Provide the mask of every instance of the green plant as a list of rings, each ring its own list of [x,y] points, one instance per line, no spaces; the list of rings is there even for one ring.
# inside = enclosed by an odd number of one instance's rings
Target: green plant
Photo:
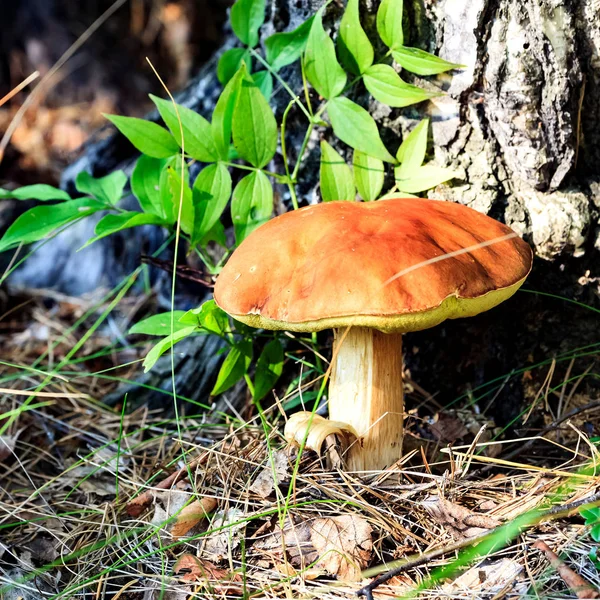
[[[0,252],[40,240],[79,219],[104,212],[86,246],[119,231],[143,225],[158,225],[187,241],[189,252],[197,253],[209,272],[216,275],[221,267],[204,250],[213,241],[228,251],[222,218],[228,204],[237,244],[273,215],[273,182],[286,187],[294,210],[299,206],[296,189],[310,138],[316,128],[332,128],[334,135],[353,150],[352,169],[327,141],[321,143],[320,183],[323,201],[354,200],[357,192],[367,202],[382,197],[387,164],[393,169],[395,185],[387,193],[398,191],[408,194],[420,193],[454,177],[453,171],[424,163],[427,148],[428,120],[422,121],[406,138],[393,156],[382,141],[376,123],[367,110],[348,97],[361,82],[375,99],[391,107],[405,107],[440,95],[404,82],[391,64],[395,62],[405,70],[421,75],[432,75],[460,67],[423,51],[405,46],[402,25],[402,0],[382,0],[377,15],[377,32],[388,50],[380,57],[361,25],[358,0],[348,0],[335,44],[322,22],[327,4],[294,31],[274,34],[264,41],[264,54],[259,47],[259,31],[265,19],[265,0],[237,0],[231,10],[231,25],[242,46],[223,53],[216,72],[224,86],[210,121],[181,105],[151,95],[166,127],[134,117],[106,116],[141,153],[128,184],[141,209],[129,212],[118,206],[129,180],[121,170],[97,180],[83,171],[76,179],[76,190],[82,197],[72,198],[63,191],[42,184],[13,191],[0,190],[0,197],[56,202],[35,207],[25,212],[10,226],[0,241]],[[247,375],[253,355],[253,334],[239,324],[234,324],[210,301],[195,311],[159,314],[135,325],[131,332],[162,336],[146,358],[144,368],[149,369],[163,353],[188,335],[216,334],[222,337],[229,349],[212,394],[222,393],[245,376],[256,399],[263,397],[281,374],[284,348],[276,336],[266,343],[257,361],[253,383]],[[306,117],[306,130],[297,160],[292,165],[286,147],[286,123],[291,110],[297,109]],[[304,102],[299,99],[279,73],[283,67],[299,61],[304,78]],[[269,104],[274,80],[291,95],[279,123]],[[284,173],[266,170],[280,144]],[[205,164],[192,185],[187,166],[193,161]],[[234,186],[231,169],[244,173]]]
[[[585,525],[590,527],[589,534],[593,541],[600,544],[600,507],[590,508],[592,509],[581,510],[581,515],[585,520]],[[600,557],[598,554],[598,547],[596,546],[590,550],[589,557],[593,564],[600,570]]]

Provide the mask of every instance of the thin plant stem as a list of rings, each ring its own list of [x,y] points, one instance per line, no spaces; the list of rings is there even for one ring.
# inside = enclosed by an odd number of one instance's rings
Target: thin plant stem
[[[171,305],[170,322],[170,335],[174,336],[175,316],[174,309],[177,271],[176,266],[181,235],[181,223],[183,211],[184,189],[185,184],[184,177],[185,153],[185,139],[182,122],[180,117],[179,110],[174,98],[152,63],[148,57],[147,60],[159,82],[165,90],[173,105],[179,126],[181,143],[181,181],[175,238],[173,265],[171,283],[171,294],[170,301]],[[171,365],[171,374],[172,396],[178,437],[180,441],[183,439],[177,397],[175,371],[175,353],[172,348],[170,353]],[[186,454],[182,445],[181,448],[181,454],[188,471],[188,476],[195,492],[195,480],[191,471],[189,464],[186,459]]]
[[[292,184],[295,183],[301,166],[303,157],[305,152],[313,130],[314,130],[315,125],[312,121],[309,125],[300,149],[295,167],[291,177]]]
[[[290,101],[285,110],[282,117],[281,128],[281,147],[283,160],[287,178],[287,185],[290,193],[292,204],[295,211],[299,208],[294,182],[291,177],[290,172],[285,139],[285,131],[289,112],[294,103],[293,101]]]
[[[258,168],[253,166],[230,162],[222,162],[223,165],[234,168],[251,171],[262,171],[266,175],[270,176],[281,181],[282,183],[285,182],[285,176],[281,175],[277,173]]]
[[[289,86],[280,76],[277,72],[273,70],[266,60],[257,52],[253,49],[249,48],[251,55],[257,60],[271,73],[288,93],[295,103],[298,105],[309,121],[312,119],[312,115],[308,111],[304,105],[300,102],[297,96]]]
[[[310,95],[305,70],[304,59],[303,55],[300,61],[301,67],[301,72],[303,84],[303,90],[308,109],[312,118],[313,114],[312,105],[310,99]]]

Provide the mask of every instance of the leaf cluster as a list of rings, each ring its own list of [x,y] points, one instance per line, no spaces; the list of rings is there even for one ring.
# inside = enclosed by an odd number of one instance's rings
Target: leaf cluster
[[[198,308],[187,311],[172,311],[151,316],[135,324],[130,330],[129,334],[142,334],[161,337],[160,341],[155,344],[144,360],[144,366],[146,373],[153,367],[162,354],[171,349],[174,344],[189,336],[202,335],[217,335],[226,343],[227,354],[218,374],[211,395],[215,396],[228,390],[241,379],[246,377],[254,399],[259,401],[266,396],[283,372],[284,352],[280,339],[274,337],[265,344],[256,362],[256,366],[253,380],[249,379],[248,372],[253,356],[253,336],[251,330],[238,323],[235,329],[229,317],[215,304],[214,300],[209,300]]]

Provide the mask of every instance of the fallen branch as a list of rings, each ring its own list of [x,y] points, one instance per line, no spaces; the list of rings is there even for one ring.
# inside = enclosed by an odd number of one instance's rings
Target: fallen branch
[[[406,571],[428,563],[447,554],[473,545],[477,545],[496,538],[505,542],[508,527],[515,527],[515,522],[500,526],[486,533],[461,540],[444,547],[424,554],[407,556],[407,558],[366,570],[361,575],[366,578],[382,574],[356,592],[356,596],[364,596],[369,600],[373,600],[373,590],[394,577]],[[568,504],[556,506],[545,511],[535,510],[520,516],[524,523],[517,527],[517,534],[528,528],[547,520],[553,520],[568,516],[574,512],[583,509],[590,509],[600,505],[600,492],[587,498]],[[530,519],[525,519],[528,515]]]
[[[545,542],[539,540],[534,543],[533,547],[542,551],[551,565],[558,573],[569,589],[577,595],[577,598],[584,599],[593,599],[600,598],[600,594],[596,588],[569,567],[559,558],[557,554],[553,552]]]
[[[176,265],[176,271],[177,275],[182,278],[199,283],[210,288],[214,287],[214,284],[210,281],[206,280],[207,275],[202,271],[186,265]],[[173,266],[172,261],[168,261],[145,255],[141,255],[141,262],[145,264],[149,264],[172,274],[173,270]]]

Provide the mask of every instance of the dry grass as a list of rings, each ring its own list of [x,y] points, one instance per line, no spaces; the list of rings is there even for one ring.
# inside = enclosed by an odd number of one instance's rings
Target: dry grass
[[[381,473],[355,474],[327,467],[327,458],[287,449],[281,435],[284,418],[276,402],[263,415],[264,421],[250,408],[242,423],[234,417],[216,425],[184,409],[180,417],[181,439],[175,421],[143,408],[125,415],[98,402],[117,384],[94,374],[137,359],[144,349],[113,347],[106,329],[100,328],[81,350],[88,360],[72,363],[53,378],[3,434],[4,446],[0,450],[0,596],[7,599],[68,598],[136,600],[239,597],[274,598],[349,598],[394,561],[408,558],[410,567],[374,591],[374,598],[390,598],[411,593],[423,598],[458,598],[575,597],[533,544],[541,539],[592,585],[600,588],[600,573],[590,559],[590,531],[576,511],[544,517],[501,546],[499,532],[495,549],[478,559],[468,538],[513,523],[534,511],[574,502],[598,493],[600,480],[589,465],[599,463],[597,446],[585,434],[591,424],[597,428],[599,410],[582,411],[537,437],[532,431],[518,444],[533,440],[522,457],[511,444],[489,444],[490,436],[472,436],[472,443],[449,450],[432,441],[408,451],[402,462]],[[26,308],[0,322],[3,357],[14,366],[1,365],[0,401],[5,415],[23,408],[23,391],[35,389],[90,323],[72,327],[91,305],[60,297],[50,312],[39,297],[27,300]],[[581,386],[572,382],[562,392],[562,414],[593,404]],[[553,387],[542,379],[532,394],[541,390],[535,410],[541,410]],[[117,317],[126,320],[140,307],[137,301],[124,302]],[[433,401],[426,391],[409,386],[414,402]],[[60,335],[65,337],[42,362],[34,363]],[[136,364],[111,372],[132,378]],[[568,373],[585,372],[575,358]],[[166,490],[159,483],[179,470]],[[321,543],[315,536],[317,529],[328,532]],[[200,505],[210,508],[207,517],[197,511]],[[273,485],[272,471],[278,472],[279,485]],[[464,567],[439,572],[463,561]]]

